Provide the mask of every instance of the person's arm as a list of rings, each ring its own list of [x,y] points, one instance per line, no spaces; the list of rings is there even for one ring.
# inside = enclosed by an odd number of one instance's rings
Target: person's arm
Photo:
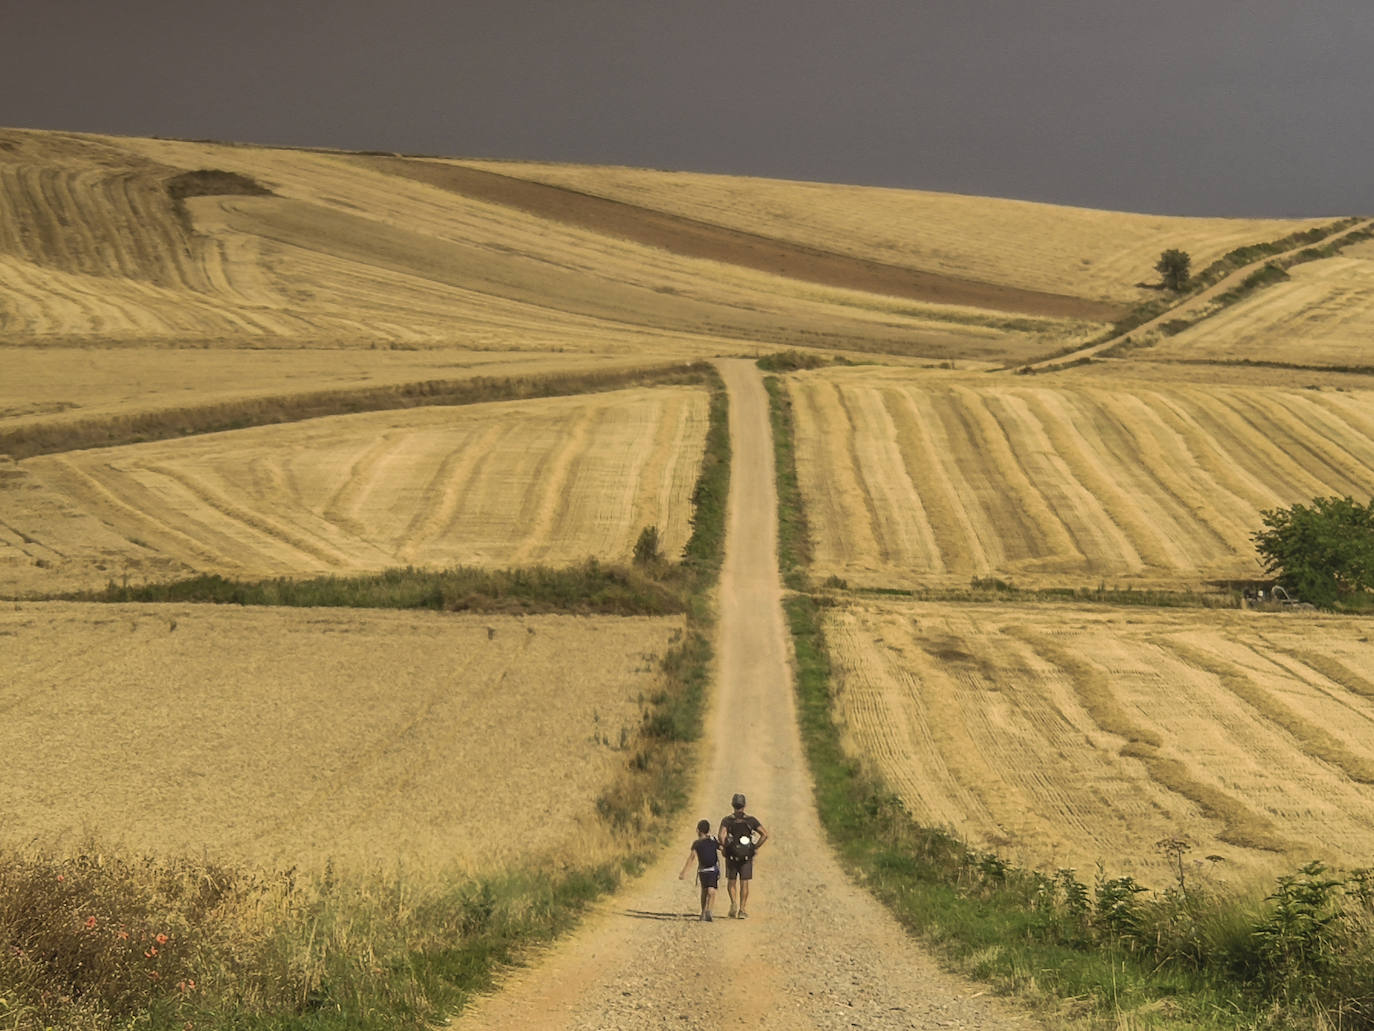
[[[763,826],[760,824],[753,829],[756,837],[755,846],[755,852],[768,840],[769,834]]]
[[[681,880],[685,879],[688,870],[693,864],[697,857],[695,849],[689,849],[689,854],[686,862],[682,870],[679,875],[679,879]]]

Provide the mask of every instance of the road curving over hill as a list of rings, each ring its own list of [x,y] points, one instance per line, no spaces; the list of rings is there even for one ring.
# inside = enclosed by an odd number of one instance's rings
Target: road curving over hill
[[[750,362],[732,360],[719,362],[729,392],[733,460],[726,558],[720,586],[717,688],[701,753],[703,764],[676,843],[644,875],[598,908],[579,930],[452,1021],[458,1029],[597,1028],[687,1028],[721,1024],[767,1028],[970,1029],[1008,1031],[1041,1027],[1033,1018],[975,984],[949,974],[905,934],[888,912],[847,878],[827,845],[819,823],[795,717],[789,651],[777,568],[773,460],[766,398],[760,373]],[[719,822],[734,791],[743,791],[773,837],[758,860],[748,922],[725,919],[724,892],[715,923],[696,921],[696,886],[677,880],[697,818]]]

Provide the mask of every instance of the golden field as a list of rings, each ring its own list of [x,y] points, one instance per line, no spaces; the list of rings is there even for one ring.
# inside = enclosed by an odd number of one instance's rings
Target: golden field
[[[182,855],[268,867],[345,868],[480,869],[567,849],[586,828],[598,794],[625,765],[620,735],[633,733],[659,681],[659,658],[681,632],[681,619],[492,616],[210,606],[23,603],[0,610],[0,705],[7,714],[1,731],[0,848],[77,853],[91,837],[135,854]]]
[[[1290,871],[1313,858],[1349,867],[1368,866],[1374,839],[1374,646],[1369,621],[1344,617],[1227,611],[1177,611],[1061,606],[1008,606],[857,601],[833,610],[826,629],[837,676],[838,714],[853,750],[875,766],[919,821],[948,828],[1009,860],[1038,869],[1074,868],[1088,882],[1100,862],[1107,876],[1129,875],[1159,888],[1174,879],[1157,841],[1186,839],[1185,876],[1238,886]]]
[[[1159,340],[1147,353],[1158,360],[1259,361],[1317,366],[1374,368],[1374,240],[1346,247],[1338,256],[1296,265],[1288,270],[1289,278],[1225,309],[1177,335]]]
[[[968,351],[987,360],[1042,351],[1047,340],[1083,332],[1080,324],[1050,317],[1004,328],[972,311],[928,310],[840,284],[811,283],[678,253],[672,233],[652,247],[568,217],[539,217],[512,206],[471,198],[457,166],[419,160],[394,162],[364,156],[10,130],[0,138],[0,261],[11,286],[0,327],[11,342],[115,341],[302,342],[321,348],[390,345],[512,351],[576,351],[673,359],[744,347],[813,346],[948,357]],[[246,195],[218,181],[190,187],[211,192],[175,200],[168,185],[206,169],[237,176],[271,195]]]
[[[250,578],[372,571],[398,566],[574,564],[588,557],[627,563],[640,530],[656,525],[664,554],[677,555],[690,537],[691,496],[704,447],[708,399],[702,389],[664,387],[521,401],[368,413],[31,458],[0,471],[6,515],[0,530],[0,592],[102,587],[107,581],[198,571]]]
[[[815,573],[869,586],[966,586],[973,577],[996,577],[1024,585],[1200,587],[1209,581],[1260,577],[1251,537],[1264,510],[1327,495],[1367,495],[1374,480],[1374,390],[1161,381],[1105,373],[1005,378],[857,368],[800,374],[788,380],[797,426],[797,467],[811,530]]]
[[[1160,251],[1181,246],[1199,269],[1228,250],[1331,221],[1170,218],[922,192],[623,169],[430,159],[0,129],[0,435],[348,391],[487,377],[545,377],[674,366],[693,358],[809,349],[873,363],[788,376],[816,576],[876,587],[964,587],[977,576],[1035,586],[1187,588],[1261,575],[1250,540],[1262,510],[1328,493],[1367,496],[1374,481],[1374,384],[1365,376],[1194,366],[1194,361],[1369,365],[1368,244],[1291,270],[1292,278],[1128,358],[1033,378],[996,371],[1091,339],[1151,290]],[[7,701],[6,841],[76,848],[88,832],[137,848],[202,851],[254,862],[396,859],[421,865],[484,855],[489,797],[513,791],[542,818],[520,849],[558,849],[625,757],[615,747],[679,622],[22,603],[0,615],[0,690]],[[833,609],[831,633],[850,738],[918,812],[1020,861],[1161,877],[1154,840],[1187,833],[1210,876],[1241,879],[1302,860],[1307,840],[1336,862],[1368,861],[1369,650],[1365,625],[1354,620],[1099,609],[882,605],[852,598]],[[657,525],[670,556],[686,540],[707,415],[703,388],[633,386],[607,393],[322,417],[76,451],[78,444],[0,456],[0,596],[212,573],[249,577],[351,573],[395,566],[625,561],[642,526]]]
[[[1126,213],[957,194],[610,167],[483,161],[464,164],[612,199],[815,247],[840,250],[869,259],[980,281],[1094,300],[1129,302],[1141,298],[1140,282],[1156,282],[1153,266],[1161,251],[1174,246],[1190,253],[1196,271],[1230,250],[1258,240],[1276,239],[1330,220],[1188,218]]]

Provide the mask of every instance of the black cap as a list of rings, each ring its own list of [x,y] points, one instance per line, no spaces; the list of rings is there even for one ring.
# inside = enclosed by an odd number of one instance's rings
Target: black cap
[[[746,803],[746,798],[744,794],[740,793],[735,793],[732,798],[732,806],[737,809],[741,809],[745,807]]]

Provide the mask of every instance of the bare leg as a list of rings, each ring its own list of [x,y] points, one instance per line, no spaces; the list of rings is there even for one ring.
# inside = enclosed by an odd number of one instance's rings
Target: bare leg
[[[743,914],[747,909],[750,881],[740,878],[739,898],[738,909],[740,914]]]
[[[727,887],[730,900],[730,915],[733,916],[737,913],[737,884],[738,882],[736,878],[730,878],[727,882]]]

